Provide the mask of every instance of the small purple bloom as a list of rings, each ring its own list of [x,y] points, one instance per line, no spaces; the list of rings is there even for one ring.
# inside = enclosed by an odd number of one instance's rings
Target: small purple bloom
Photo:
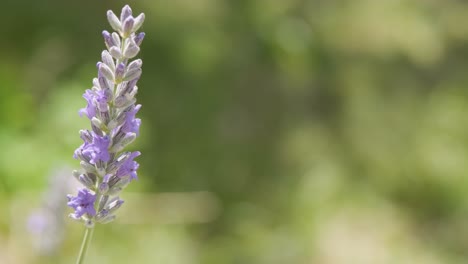
[[[75,208],[75,213],[71,215],[72,217],[76,219],[80,219],[84,214],[87,214],[92,217],[92,216],[96,215],[96,211],[94,207],[94,203],[97,195],[93,195],[87,188],[83,188],[78,191],[78,193],[76,197],[69,195],[67,196],[68,200],[67,206],[72,207],[74,210]]]
[[[139,132],[139,128],[141,124],[141,119],[135,117],[137,113],[141,107],[141,105],[136,105],[129,111],[127,113],[125,117],[125,122],[122,127],[122,131],[126,133],[135,133],[138,137]]]
[[[110,142],[110,140],[108,136],[104,136],[102,137],[97,135],[93,133],[93,140],[92,144],[86,144],[82,151],[83,155],[91,157],[90,158],[90,162],[91,164],[95,164],[100,160],[104,162],[108,162],[110,158],[109,154],[108,149]]]
[[[101,136],[97,135],[92,131],[92,142],[90,143],[86,142],[79,147],[75,152],[74,158],[78,158],[80,155],[92,164],[96,164],[99,161],[107,162],[111,158],[108,150],[110,142],[109,136]]]
[[[79,110],[79,115],[82,117],[84,113],[89,119],[92,119],[96,114],[96,108],[94,104],[94,100],[95,96],[94,92],[91,90],[87,89],[83,95],[83,98],[85,98],[87,102],[87,107]]]
[[[139,151],[135,151],[137,152],[132,152],[130,155],[117,171],[116,174],[117,177],[122,177],[130,175],[130,179],[137,179],[137,174],[136,172],[139,166],[139,164],[135,161],[133,159],[141,154]]]

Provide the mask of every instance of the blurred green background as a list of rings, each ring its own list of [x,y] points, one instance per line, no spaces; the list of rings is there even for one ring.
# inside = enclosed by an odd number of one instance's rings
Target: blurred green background
[[[74,263],[82,239],[83,227],[66,218],[69,208],[62,213],[63,229],[38,236],[28,230],[28,218],[50,196],[50,178],[59,171],[67,177],[80,165],[71,155],[81,142],[77,131],[90,125],[76,113],[85,103],[82,94],[96,74],[95,64],[104,48],[101,31],[109,28],[105,14],[109,8],[118,13],[124,4],[130,4],[135,13],[145,12],[147,18],[143,29],[146,33],[140,56],[144,63],[138,98],[143,107],[139,114],[143,121],[141,135],[133,148],[141,151],[139,177],[122,195],[126,202],[114,223],[97,227],[86,263],[243,264],[345,264],[468,263],[468,5],[465,1],[369,0],[148,0],[128,1],[2,0],[0,4],[0,214],[0,263]],[[63,233],[63,240],[45,253],[37,245]]]

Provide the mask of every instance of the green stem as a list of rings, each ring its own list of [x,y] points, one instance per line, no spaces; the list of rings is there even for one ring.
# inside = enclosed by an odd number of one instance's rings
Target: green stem
[[[94,230],[94,228],[86,228],[85,234],[83,240],[78,258],[76,262],[76,264],[80,264],[84,263],[84,261],[90,242],[91,241]]]

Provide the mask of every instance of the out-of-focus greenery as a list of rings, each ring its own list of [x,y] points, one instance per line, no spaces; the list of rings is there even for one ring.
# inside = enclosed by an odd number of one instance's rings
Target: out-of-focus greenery
[[[140,115],[143,121],[141,136],[134,147],[142,152],[139,178],[122,195],[128,199],[116,223],[98,227],[88,256],[89,263],[161,263],[170,264],[265,263],[375,264],[386,263],[467,263],[468,257],[468,4],[463,1],[359,0],[330,1],[308,0],[142,0],[128,2],[136,12],[145,12],[147,19],[143,28],[147,35],[142,46],[143,74],[139,84],[138,100],[143,105]],[[80,97],[96,73],[95,65],[104,46],[100,32],[108,28],[105,13],[108,9],[119,11],[124,1],[5,0],[0,6],[0,179],[0,263],[72,263],[80,245],[83,227],[67,219],[66,239],[54,256],[41,257],[32,248],[26,228],[28,213],[39,205],[51,171],[65,164],[77,168],[78,162],[72,159],[73,150],[81,144],[77,131],[89,124],[76,113],[86,102]]]

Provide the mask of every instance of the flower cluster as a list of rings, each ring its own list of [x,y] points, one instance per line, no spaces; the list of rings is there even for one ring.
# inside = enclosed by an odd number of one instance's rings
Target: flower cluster
[[[114,212],[121,206],[123,202],[118,195],[132,180],[137,178],[137,170],[139,165],[134,159],[141,154],[137,151],[133,152],[125,151],[126,146],[134,141],[138,135],[141,122],[136,115],[142,105],[136,105],[135,95],[138,89],[136,85],[141,74],[142,59],[133,59],[138,53],[145,34],[143,32],[137,33],[138,29],[142,26],[145,17],[143,13],[134,18],[131,8],[127,5],[123,8],[119,19],[111,10],[107,11],[107,17],[111,26],[116,32],[103,31],[104,40],[107,50],[102,51],[102,61],[97,63],[98,77],[94,79],[92,88],[85,91],[83,97],[87,102],[87,106],[79,111],[79,116],[86,116],[90,121],[92,130],[80,130],[80,136],[84,143],[74,152],[74,158],[79,159],[83,172],[74,171],[73,175],[85,187],[78,190],[77,196],[68,195],[68,205],[76,211],[69,216],[83,222],[91,228],[95,222],[107,223],[115,219]]]

